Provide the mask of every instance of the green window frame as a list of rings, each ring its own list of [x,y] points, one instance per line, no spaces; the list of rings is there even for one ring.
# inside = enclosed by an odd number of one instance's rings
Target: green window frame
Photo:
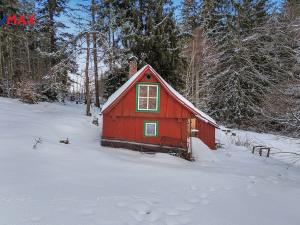
[[[144,136],[147,137],[157,137],[158,135],[158,128],[159,124],[158,121],[144,121]],[[154,130],[148,127],[149,126],[153,125],[152,126],[154,125],[154,127],[155,125]],[[150,131],[152,130],[155,132],[153,133],[149,133],[149,131]]]
[[[160,83],[150,82],[141,82],[136,84],[136,112],[159,112],[160,110]],[[150,96],[150,88],[152,88],[155,87],[156,89],[156,97]],[[146,95],[144,96],[140,96],[141,88],[142,87],[146,88]],[[142,108],[140,102],[140,101],[144,100],[146,104],[146,107]],[[153,103],[153,100],[155,100],[155,108],[151,108],[150,103],[154,104]]]

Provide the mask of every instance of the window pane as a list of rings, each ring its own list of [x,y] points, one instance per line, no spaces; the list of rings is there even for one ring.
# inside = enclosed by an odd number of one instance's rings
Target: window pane
[[[147,109],[147,98],[139,98],[139,105],[138,109]]]
[[[157,86],[149,86],[149,97],[157,97]]]
[[[153,136],[157,135],[156,134],[156,124],[154,123],[146,123],[146,135]]]
[[[152,110],[156,110],[157,108],[157,99],[155,98],[149,98],[149,102],[148,109]]]
[[[142,85],[140,85],[139,88],[139,97],[147,97],[147,88],[149,87]]]

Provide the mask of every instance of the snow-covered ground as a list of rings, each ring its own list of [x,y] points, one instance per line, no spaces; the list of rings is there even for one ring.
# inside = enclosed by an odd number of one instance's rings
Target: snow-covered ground
[[[234,129],[229,133],[225,134],[225,132],[217,132],[221,143],[225,144],[226,148],[230,148],[232,144],[243,146],[247,147],[251,152],[254,146],[261,146],[270,147],[271,149],[270,153],[270,157],[286,162],[289,166],[293,165],[300,166],[300,139],[293,138],[282,136],[270,134],[262,133],[258,133],[249,131],[239,130]],[[266,155],[266,151],[264,151],[262,155]],[[257,151],[254,152],[257,154]],[[232,132],[234,135],[233,137]]]
[[[36,105],[27,105],[11,99],[0,98],[0,225],[144,225],[274,225],[300,225],[300,168],[292,166],[273,158],[254,156],[246,147],[234,145],[230,135],[218,134],[225,147],[210,153],[199,140],[194,139],[192,144],[196,159],[194,163],[164,154],[151,155],[125,150],[100,147],[99,141],[99,128],[91,123],[92,118],[85,117],[83,106],[69,103],[67,105],[43,103]],[[284,148],[288,142],[296,148],[299,141],[278,138],[278,142],[271,142]],[[58,140],[70,138],[70,145],[60,144]],[[37,138],[42,138],[42,143],[38,144],[36,149],[32,149]],[[261,135],[262,140],[267,141],[270,136]]]

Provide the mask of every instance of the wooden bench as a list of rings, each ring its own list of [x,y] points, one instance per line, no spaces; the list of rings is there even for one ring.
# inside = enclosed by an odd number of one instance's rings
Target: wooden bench
[[[259,155],[262,156],[262,153],[264,149],[267,153],[267,157],[271,156],[270,155],[270,151],[271,149],[272,148],[261,145],[256,145],[258,146],[253,146],[252,153],[253,154],[256,152],[254,151],[258,149]]]

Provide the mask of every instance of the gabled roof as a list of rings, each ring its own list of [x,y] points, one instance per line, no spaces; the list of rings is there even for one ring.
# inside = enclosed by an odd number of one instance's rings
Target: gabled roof
[[[150,65],[145,65],[144,67],[139,70],[125,83],[114,93],[110,96],[106,103],[103,106],[101,112],[102,113],[108,109],[130,89],[130,87],[134,86],[135,84],[148,68],[150,70],[170,94],[174,97],[184,106],[194,113],[196,117],[206,122],[208,122],[217,127],[218,126],[215,120],[197,108],[189,101],[183,96],[179,93],[160,76]]]

